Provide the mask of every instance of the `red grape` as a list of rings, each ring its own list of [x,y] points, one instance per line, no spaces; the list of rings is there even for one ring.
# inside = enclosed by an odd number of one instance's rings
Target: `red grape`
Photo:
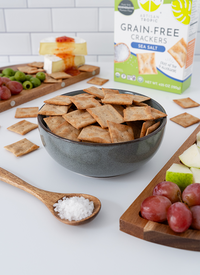
[[[199,205],[200,205],[200,183],[194,183],[189,185],[184,189],[184,190],[182,194],[182,199],[188,206]]]
[[[191,227],[195,229],[200,230],[200,205],[195,205],[194,207],[193,205],[190,209],[192,213],[192,223]]]
[[[11,81],[6,84],[7,88],[11,89],[10,90],[12,95],[19,94],[23,89],[23,85],[20,83],[16,81]]]
[[[178,185],[172,182],[166,181],[164,181],[159,183],[154,187],[153,191],[153,195],[159,195],[167,197],[172,203],[176,202],[181,200],[181,191]]]
[[[11,97],[11,93],[9,89],[5,86],[1,86],[0,89],[0,99],[5,100],[9,99]]]
[[[192,222],[192,213],[186,205],[187,204],[185,204],[181,202],[176,202],[169,207],[167,214],[167,220],[169,225],[171,229],[175,232],[181,233],[185,231],[191,226]]]
[[[1,77],[2,85],[5,85],[12,80],[8,79],[10,78],[5,77]]]
[[[171,205],[171,201],[167,198],[163,196],[152,196],[148,197],[142,202],[141,207],[141,213],[142,217],[148,220],[154,221],[157,222],[162,222],[166,220],[167,218],[167,211],[168,209]]]

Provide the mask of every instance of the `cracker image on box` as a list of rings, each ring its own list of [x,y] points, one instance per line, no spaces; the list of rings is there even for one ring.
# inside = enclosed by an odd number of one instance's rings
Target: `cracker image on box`
[[[138,64],[139,70],[139,74],[157,74],[156,64],[155,59],[155,53],[140,53],[138,54],[137,55]]]
[[[169,54],[174,58],[181,68],[183,68],[185,66],[187,51],[187,45],[184,39],[183,38],[180,40],[173,46],[168,50]]]

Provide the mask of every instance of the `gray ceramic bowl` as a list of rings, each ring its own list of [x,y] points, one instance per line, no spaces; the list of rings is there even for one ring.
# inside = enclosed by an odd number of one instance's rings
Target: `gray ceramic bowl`
[[[111,144],[90,143],[73,141],[57,136],[50,131],[43,119],[46,116],[38,115],[38,124],[41,137],[44,147],[52,158],[67,169],[80,174],[93,177],[110,177],[125,174],[133,171],[141,167],[145,163],[151,159],[158,149],[162,140],[167,119],[165,118],[160,119],[161,123],[159,127],[153,132],[147,136],[127,142]],[[147,101],[149,105],[163,112],[165,112],[164,108],[157,102],[152,99]],[[63,95],[76,95],[84,92],[81,90],[71,92]],[[140,95],[140,94],[122,90],[118,90],[122,93],[126,93]]]

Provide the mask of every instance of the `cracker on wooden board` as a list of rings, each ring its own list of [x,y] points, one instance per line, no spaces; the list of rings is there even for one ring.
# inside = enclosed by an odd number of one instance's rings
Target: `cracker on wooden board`
[[[53,84],[62,82],[62,79],[59,79],[57,80],[53,78],[46,74],[46,77],[44,81],[42,82],[48,84]]]
[[[39,107],[26,107],[22,108],[17,108],[15,114],[15,118],[26,118],[37,117],[39,109]]]
[[[44,103],[56,105],[70,105],[72,103],[69,97],[67,97],[69,96],[59,95],[54,97],[44,101]]]
[[[101,99],[102,99],[104,98],[104,94],[102,90],[94,86],[91,86],[91,87],[83,89],[84,92],[88,93],[97,97]]]
[[[56,115],[62,115],[66,114],[69,109],[69,105],[65,106],[57,105],[49,104],[45,104],[45,106],[44,104],[40,110],[39,110],[38,114],[41,115],[45,115],[49,116]]]
[[[28,66],[24,65],[26,66],[21,66],[17,67],[18,70],[27,74],[31,74],[29,75],[35,74],[40,71],[43,70],[41,71],[45,71],[43,69],[39,69],[34,67]]]
[[[181,68],[183,68],[185,66],[187,53],[187,45],[184,39],[185,38],[182,38],[168,50],[168,53],[174,58]]]
[[[200,106],[200,104],[193,100],[189,97],[185,98],[177,99],[172,100],[177,104],[183,108],[191,108]]]
[[[61,116],[51,116],[47,117],[43,118],[43,119],[47,125],[50,130],[52,131],[65,121],[65,119]]]
[[[109,121],[113,121],[117,123],[123,123],[124,121],[123,117],[119,114],[119,113],[112,105],[108,104],[97,107],[87,109],[87,110],[94,118],[100,125],[104,129],[108,127],[107,123],[108,119]]]
[[[85,110],[76,110],[74,111],[73,111],[64,115],[63,114],[63,118],[67,121],[73,126],[77,129],[80,129],[87,126],[95,123],[97,121]]]
[[[138,66],[139,74],[157,74],[156,64],[155,57],[155,53],[139,53],[137,54]]]
[[[111,143],[110,135],[107,129],[103,129],[99,126],[98,126],[90,125],[92,126],[88,126],[82,129],[78,137],[80,140],[85,141],[93,142],[98,143]]]
[[[26,120],[22,120],[22,121],[16,123],[8,127],[7,129],[11,131],[19,134],[24,135],[33,130],[39,127],[38,126],[38,125],[34,123],[30,122]]]
[[[57,126],[59,127],[54,128],[52,132],[57,135],[64,138],[76,141],[79,141],[78,136],[80,132],[81,131],[77,129],[70,124],[66,121],[61,124]]]
[[[37,61],[30,63],[29,62],[28,66],[39,68],[43,68],[44,64],[44,62],[35,62]]]
[[[5,149],[11,152],[17,157],[27,154],[36,150],[40,147],[30,141],[27,139],[25,138],[21,140],[6,146],[4,146]]]
[[[119,91],[117,90],[106,88],[102,88],[102,89],[104,96],[107,94],[119,94]]]
[[[87,81],[87,83],[95,85],[101,86],[110,80],[108,79],[106,79],[98,77],[93,77],[93,78]]]
[[[150,120],[154,119],[151,112],[151,107],[149,106],[142,106],[140,107],[137,106],[133,107],[128,107],[125,109],[124,110],[124,121],[131,121],[146,120]]]
[[[84,64],[86,65],[83,65],[78,68],[80,72],[81,71],[88,72],[92,72],[96,70],[97,69],[99,68],[96,66],[88,65]]]
[[[77,109],[81,110],[85,109],[90,108],[101,106],[101,105],[95,98],[91,97],[82,97],[78,96],[80,97],[71,97],[71,100],[73,103],[77,108]]]
[[[67,79],[72,77],[72,76],[64,72],[55,72],[50,74],[49,75],[49,76],[57,80],[60,79]]]
[[[127,105],[131,105],[132,103],[132,95],[130,94],[106,94],[104,98],[100,101],[102,101],[102,103],[106,104],[110,104]]]
[[[129,141],[134,140],[134,135],[132,127],[131,127],[127,125],[119,124],[114,122],[108,121],[108,127],[112,143],[126,142]]]
[[[197,123],[200,121],[200,119],[192,115],[187,113],[187,112],[180,114],[174,117],[170,118],[170,120],[176,123],[185,128]]]
[[[155,123],[149,127],[148,127],[145,135],[147,136],[148,135],[157,129],[160,125],[160,121],[159,121]]]

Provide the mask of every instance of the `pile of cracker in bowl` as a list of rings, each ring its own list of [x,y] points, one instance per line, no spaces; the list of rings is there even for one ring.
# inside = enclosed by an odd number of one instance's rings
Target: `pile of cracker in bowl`
[[[148,135],[157,129],[160,125],[160,119],[166,117],[167,114],[148,105],[149,97],[129,92],[123,93],[115,89],[102,88],[102,89],[92,86],[74,95],[62,95],[54,97],[44,101],[44,104],[39,111],[37,115],[44,115],[43,119],[51,132],[56,135],[70,140],[83,142],[106,143],[117,143],[131,141]]]

